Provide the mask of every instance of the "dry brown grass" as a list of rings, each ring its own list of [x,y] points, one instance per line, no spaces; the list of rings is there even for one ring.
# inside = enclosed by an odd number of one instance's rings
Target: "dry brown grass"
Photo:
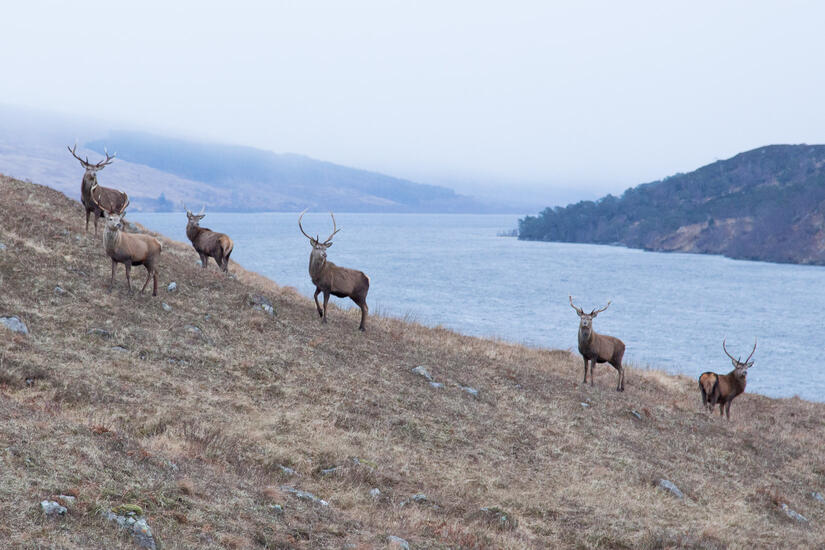
[[[470,337],[389,318],[373,317],[366,335],[357,332],[358,312],[334,311],[329,325],[321,327],[310,299],[232,264],[237,280],[195,267],[197,256],[189,245],[163,239],[160,296],[127,295],[121,267],[113,293],[106,292],[110,265],[99,241],[84,235],[81,205],[47,188],[0,177],[0,282],[0,315],[19,315],[32,331],[28,337],[0,331],[0,539],[10,548],[132,548],[132,542],[98,517],[98,510],[122,504],[140,504],[165,548],[383,548],[388,534],[406,538],[416,548],[797,548],[823,545],[825,508],[808,494],[825,489],[825,405],[745,394],[734,402],[730,424],[702,411],[695,380],[630,368],[625,394],[614,392],[615,370],[599,367],[595,389],[580,385],[581,361],[564,351],[529,348]],[[64,519],[46,520],[37,509],[39,500],[73,491],[79,501]],[[275,318],[248,306],[249,293],[266,294],[277,309]],[[283,484],[309,491],[330,503],[325,508],[283,491]],[[497,506],[518,522],[505,528],[478,510]],[[686,500],[676,500],[654,485],[664,476],[684,490]],[[436,390],[409,370],[422,364],[446,387]],[[807,526],[794,523],[778,509],[783,502],[811,520]],[[459,384],[481,389],[477,399],[460,390]],[[415,493],[426,493],[427,502],[405,502]],[[176,294],[164,290],[171,279],[179,284]],[[109,331],[109,337],[87,332],[94,327]],[[297,475],[288,477],[280,466],[295,468]],[[368,493],[375,486],[382,492],[377,500]]]

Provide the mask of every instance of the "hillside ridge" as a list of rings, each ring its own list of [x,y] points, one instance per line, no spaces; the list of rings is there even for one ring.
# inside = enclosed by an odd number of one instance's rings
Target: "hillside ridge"
[[[566,350],[539,349],[471,337],[379,315],[371,316],[366,334],[358,333],[358,312],[331,307],[329,325],[321,326],[311,299],[230,262],[231,277],[199,266],[192,246],[156,235],[163,243],[160,296],[127,295],[122,267],[111,292],[107,291],[110,265],[99,239],[83,232],[84,216],[79,203],[52,189],[0,176],[0,317],[14,316],[27,325],[28,335],[0,329],[0,532],[6,548],[135,548],[132,538],[100,516],[105,510],[140,510],[163,549],[387,548],[397,536],[416,549],[479,548],[793,548],[818,546],[825,535],[825,505],[810,494],[825,491],[825,405],[796,399],[774,399],[746,392],[733,403],[730,423],[703,411],[696,380],[628,366],[625,393],[614,392],[616,372],[597,367],[594,387],[580,385],[581,359]],[[64,517],[45,518],[38,503],[63,494],[77,497]],[[674,483],[684,495],[680,499],[658,487],[662,479]],[[435,387],[415,369],[421,366],[443,387]],[[783,505],[807,518],[803,523],[786,515]]]
[[[519,239],[625,245],[648,250],[720,254],[731,258],[788,263],[825,265],[825,145],[771,145],[740,153],[729,159],[716,161],[687,174],[677,174],[659,181],[644,184],[628,189],[619,197],[608,195],[596,201],[584,201],[564,207],[547,208],[538,215],[525,217],[519,221]]]

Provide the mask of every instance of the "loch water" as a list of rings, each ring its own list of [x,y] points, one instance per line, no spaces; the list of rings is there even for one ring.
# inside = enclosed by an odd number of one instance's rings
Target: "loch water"
[[[335,216],[340,229],[328,254],[331,262],[364,271],[372,279],[368,299],[371,312],[407,318],[431,326],[441,325],[463,333],[537,346],[575,350],[578,318],[567,302],[569,293],[585,311],[612,301],[612,305],[593,322],[596,331],[621,337],[627,346],[625,361],[635,368],[651,367],[698,377],[704,371],[728,372],[732,365],[721,349],[724,337],[732,354],[746,356],[758,336],[755,365],[748,374],[748,390],[776,397],[799,396],[808,400],[825,401],[825,372],[820,355],[825,347],[825,267],[742,261],[708,255],[650,252],[611,246],[521,241],[497,234],[517,227],[517,215],[419,214],[339,214]],[[231,258],[250,269],[310,296],[314,290],[307,273],[310,245],[298,230],[297,213],[209,213],[201,225],[230,234],[236,244]],[[186,242],[184,213],[132,213],[130,218],[174,239]],[[306,232],[324,238],[333,230],[329,214],[307,213],[302,221]],[[600,364],[596,377],[614,382],[614,369]],[[339,306],[351,307],[352,301],[330,298]],[[307,317],[316,315],[308,303]],[[582,376],[579,368],[570,377]]]

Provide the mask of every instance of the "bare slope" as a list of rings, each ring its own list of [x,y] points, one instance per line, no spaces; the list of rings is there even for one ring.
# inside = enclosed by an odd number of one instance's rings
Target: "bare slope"
[[[0,177],[0,308],[0,316],[17,315],[29,326],[27,337],[0,329],[0,540],[9,548],[133,548],[135,543],[102,520],[98,511],[123,504],[139,504],[165,548],[384,548],[389,535],[403,537],[415,548],[673,548],[813,548],[825,538],[825,506],[809,495],[825,488],[825,405],[744,394],[733,404],[730,424],[702,412],[695,380],[630,369],[624,394],[614,392],[615,372],[600,366],[594,388],[580,386],[581,363],[567,351],[530,349],[374,316],[364,336],[357,331],[358,313],[333,310],[328,326],[320,326],[310,300],[231,263],[236,280],[196,266],[197,255],[189,246],[164,239],[160,297],[128,296],[121,268],[114,292],[107,293],[109,266],[99,241],[83,234],[81,206],[50,189]],[[75,493],[79,500],[64,519],[44,519],[37,506],[41,500],[59,494]],[[249,294],[266,295],[276,307],[274,318],[249,306]],[[687,497],[680,501],[655,486],[660,477],[675,482]],[[329,502],[328,507],[290,495],[286,486],[308,491]],[[444,387],[435,389],[410,369],[423,364]],[[794,522],[778,508],[783,502],[809,519],[808,525]],[[479,509],[497,506],[509,513],[507,523]],[[479,388],[477,399],[458,386]],[[164,289],[173,279],[179,287],[173,294]]]

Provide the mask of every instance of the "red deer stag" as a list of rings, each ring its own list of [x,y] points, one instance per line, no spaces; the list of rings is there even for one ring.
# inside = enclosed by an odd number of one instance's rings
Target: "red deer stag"
[[[718,403],[720,407],[720,416],[724,415],[730,420],[729,412],[732,401],[745,391],[747,371],[755,363],[750,360],[755,352],[757,344],[756,339],[751,353],[744,362],[728,353],[725,345],[726,341],[723,338],[723,350],[733,363],[734,370],[724,376],[713,372],[706,372],[699,376],[699,385],[702,396],[703,404],[712,413],[714,406]]]
[[[97,235],[98,219],[104,215],[105,208],[113,212],[121,211],[128,202],[128,195],[118,190],[99,186],[97,182],[96,172],[111,164],[117,154],[111,155],[104,149],[106,159],[95,164],[89,162],[88,157],[81,159],[76,153],[76,142],[73,148],[66,147],[70,152],[81,164],[85,169],[81,187],[81,200],[86,212],[86,233],[88,230],[90,213],[94,212],[94,222],[95,236]],[[94,186],[98,189],[97,194],[100,207],[91,199],[91,191]]]
[[[123,220],[128,202],[116,212],[106,211],[106,221],[103,236],[104,249],[112,261],[112,271],[109,291],[113,289],[116,267],[117,263],[124,263],[126,277],[130,295],[132,291],[130,276],[131,267],[141,265],[147,269],[147,278],[140,292],[144,291],[150,279],[153,279],[153,296],[157,296],[158,280],[157,269],[162,247],[161,243],[155,238],[148,235],[127,233],[123,231]],[[103,209],[98,200],[97,195],[98,185],[90,193],[91,199],[96,206]]]
[[[201,227],[199,225],[200,220],[204,218],[205,205],[199,214],[194,214],[186,208],[186,212],[188,220],[186,228],[186,233],[194,248],[199,254],[203,268],[207,268],[208,258],[212,257],[222,271],[228,272],[228,263],[230,255],[233,250],[234,244],[230,237],[222,233],[215,232],[207,228]]]
[[[591,386],[593,386],[594,370],[596,363],[609,363],[619,372],[617,391],[624,391],[624,381],[625,375],[622,360],[625,350],[625,344],[617,338],[596,333],[592,328],[592,320],[600,313],[608,308],[611,302],[602,308],[593,310],[588,314],[584,313],[582,309],[574,305],[572,301],[572,296],[569,297],[570,304],[580,317],[578,336],[578,349],[584,359],[584,377],[583,384],[587,382],[588,361],[590,364],[590,376]]]
[[[328,261],[326,251],[332,244],[331,239],[339,230],[335,222],[334,215],[330,212],[334,226],[333,231],[325,241],[321,242],[318,236],[314,239],[304,231],[301,224],[301,220],[306,211],[305,209],[298,218],[299,228],[305,237],[309,239],[312,246],[309,265],[309,272],[312,281],[316,288],[314,296],[317,311],[323,323],[327,322],[327,306],[330,294],[339,297],[350,297],[360,308],[362,313],[359,329],[365,332],[365,323],[368,312],[366,300],[370,282],[369,277],[360,271],[338,266]],[[323,311],[318,302],[318,296],[322,291],[324,295]]]

